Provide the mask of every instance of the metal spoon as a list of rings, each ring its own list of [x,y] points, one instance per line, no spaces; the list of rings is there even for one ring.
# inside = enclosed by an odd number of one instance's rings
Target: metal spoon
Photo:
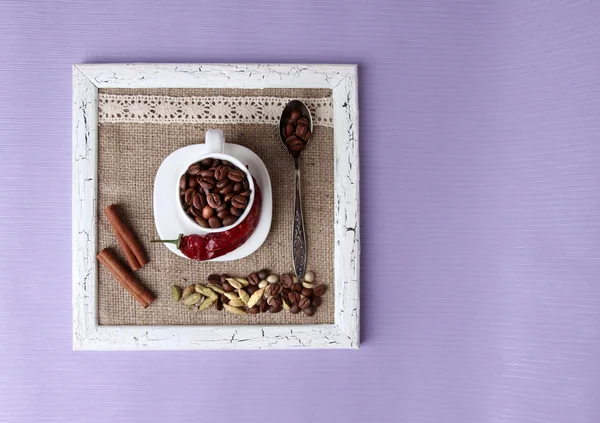
[[[301,113],[302,117],[308,119],[308,128],[312,134],[313,128],[313,124],[310,112],[303,102],[296,100],[291,100],[285,107],[280,118],[279,133],[284,145],[294,159],[295,177],[294,212],[292,234],[292,254],[294,270],[297,277],[301,280],[303,279],[306,271],[307,249],[306,233],[305,233],[301,200],[300,181],[300,156],[303,150],[307,147],[310,140],[306,142],[305,147],[299,151],[295,151],[288,146],[284,135],[284,131],[293,110],[297,110]]]

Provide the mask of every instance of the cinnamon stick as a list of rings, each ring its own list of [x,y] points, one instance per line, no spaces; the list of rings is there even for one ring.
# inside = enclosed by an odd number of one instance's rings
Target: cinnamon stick
[[[154,301],[154,296],[140,283],[136,280],[131,272],[123,266],[110,250],[104,249],[97,256],[98,260],[106,267],[120,284],[145,308]]]
[[[121,219],[118,214],[116,205],[112,204],[105,208],[105,213],[114,232],[121,248],[125,254],[130,267],[135,271],[142,267],[148,263],[148,259],[141,246],[140,242],[131,230]]]
[[[128,263],[132,270],[135,271],[140,270],[141,266],[137,259],[135,255],[119,231],[114,229],[113,226],[113,230],[116,236],[118,243],[126,257]]]

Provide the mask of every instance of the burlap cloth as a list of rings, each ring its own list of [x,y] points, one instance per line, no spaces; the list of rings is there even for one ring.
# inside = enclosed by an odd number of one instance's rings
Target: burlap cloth
[[[327,285],[328,289],[321,306],[313,317],[286,312],[239,316],[210,308],[201,312],[191,311],[182,305],[173,302],[170,289],[172,284],[185,285],[204,281],[210,273],[225,273],[244,277],[251,272],[266,268],[276,273],[292,272],[291,253],[291,234],[293,198],[293,161],[280,142],[277,125],[259,124],[239,124],[235,125],[202,124],[111,123],[99,122],[98,195],[98,249],[109,247],[125,260],[103,211],[106,206],[114,203],[119,205],[124,217],[141,240],[150,258],[150,263],[135,274],[158,298],[144,310],[113,278],[107,270],[99,266],[98,289],[99,325],[217,325],[240,324],[321,324],[334,322],[334,193],[333,128],[315,125],[312,143],[302,156],[302,172],[303,208],[308,241],[308,268],[314,271],[318,281]],[[223,129],[226,142],[235,143],[248,147],[262,158],[270,174],[273,193],[273,218],[269,235],[262,247],[244,259],[228,262],[199,262],[182,258],[172,253],[164,246],[147,242],[157,237],[153,213],[153,188],[155,175],[163,159],[179,147],[203,142],[206,129]],[[331,90],[291,89],[250,90],[212,89],[101,89],[99,94],[143,94],[173,96],[267,96],[302,98],[331,96]]]

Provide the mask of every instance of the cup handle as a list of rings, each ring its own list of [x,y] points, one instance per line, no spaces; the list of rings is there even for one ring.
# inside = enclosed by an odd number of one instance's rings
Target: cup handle
[[[207,147],[208,153],[223,153],[224,149],[224,138],[222,130],[207,130],[205,136],[205,143]]]

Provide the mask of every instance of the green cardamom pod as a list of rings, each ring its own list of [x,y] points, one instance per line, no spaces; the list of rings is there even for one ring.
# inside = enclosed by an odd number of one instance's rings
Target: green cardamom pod
[[[183,304],[186,305],[192,305],[198,302],[202,297],[203,296],[199,293],[193,293],[183,300]]]
[[[244,304],[248,304],[249,299],[250,297],[248,293],[245,290],[241,289],[242,290],[238,290],[238,295],[240,299]]]
[[[229,312],[233,314],[242,315],[246,314],[246,312],[242,309],[230,306],[231,305],[225,304],[222,306]]]
[[[178,302],[181,298],[182,295],[182,291],[180,287],[176,285],[173,285],[171,288],[172,295],[175,302]]]
[[[216,296],[213,300],[213,298],[208,298],[199,306],[198,311],[204,310],[205,309],[209,307],[216,301]]]
[[[251,308],[257,304],[262,297],[263,293],[264,295],[265,288],[261,288],[253,293],[250,297],[247,303],[247,308]]]
[[[195,292],[195,285],[190,285],[183,290],[182,296],[182,300],[184,300]]]

